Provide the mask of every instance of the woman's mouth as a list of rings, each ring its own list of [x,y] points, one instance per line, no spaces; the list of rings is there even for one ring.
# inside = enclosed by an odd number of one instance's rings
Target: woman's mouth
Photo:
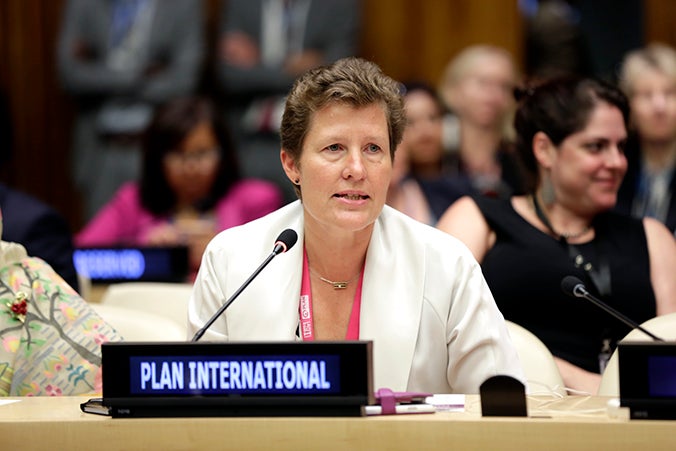
[[[334,194],[334,197],[343,198],[343,199],[352,200],[363,200],[368,198],[369,196],[365,195],[355,194]]]

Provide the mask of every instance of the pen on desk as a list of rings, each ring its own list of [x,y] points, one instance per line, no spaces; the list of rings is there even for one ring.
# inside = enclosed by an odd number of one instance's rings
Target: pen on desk
[[[434,406],[429,404],[407,404],[403,405],[399,405],[395,406],[395,414],[402,414],[435,413],[436,410]],[[365,411],[366,415],[382,415],[382,407],[378,405],[369,405],[365,407]]]

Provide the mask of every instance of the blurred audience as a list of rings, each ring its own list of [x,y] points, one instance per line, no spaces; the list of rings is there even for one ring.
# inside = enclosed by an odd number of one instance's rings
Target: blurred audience
[[[584,32],[580,26],[579,10],[568,0],[531,0],[527,2],[519,2],[525,17],[525,71],[530,79],[546,79],[551,77],[568,75],[587,76],[592,76],[592,64],[590,60],[588,44]]]
[[[283,189],[286,202],[295,200],[296,196],[279,165],[279,129],[285,98],[296,77],[309,69],[332,62],[342,57],[355,55],[357,51],[361,13],[361,0],[229,0],[223,4],[218,55],[217,82],[225,94],[231,128],[234,132],[244,174],[273,180]]]
[[[436,222],[426,198],[418,182],[409,176],[409,162],[408,149],[400,145],[396,151],[392,165],[392,173],[387,193],[386,204],[425,224],[432,224]]]
[[[189,247],[190,269],[194,272],[198,269],[205,246],[219,231],[251,221],[276,209],[282,205],[281,193],[274,184],[260,180],[241,178],[235,150],[222,117],[207,99],[196,97],[186,97],[172,100],[158,109],[146,132],[143,144],[144,156],[140,180],[123,185],[112,200],[76,235],[76,246],[140,245],[145,246],[168,246],[185,245]]]
[[[505,198],[523,192],[523,176],[518,166],[511,143],[513,132],[510,123],[514,106],[512,91],[517,81],[517,72],[511,55],[502,48],[486,45],[476,45],[467,47],[448,63],[439,87],[440,96],[452,113],[445,120],[445,146],[450,149],[450,169],[452,173],[465,175],[470,179],[474,189],[489,196]]]
[[[465,242],[481,265],[485,277],[499,307],[505,318],[523,326],[541,339],[554,355],[566,386],[570,389],[595,394],[606,362],[618,340],[630,331],[629,327],[586,300],[569,298],[561,289],[562,278],[571,275],[581,279],[590,293],[639,323],[658,315],[676,311],[676,241],[663,224],[652,218],[637,219],[611,211],[616,203],[617,192],[628,166],[624,153],[629,115],[628,100],[617,87],[589,79],[557,79],[524,89],[515,120],[518,151],[534,181],[527,194],[506,199],[491,199],[481,195],[458,200],[440,220],[438,227]]]
[[[28,194],[0,182],[0,215],[4,214],[4,231],[2,236],[5,240],[20,244],[26,249],[31,256],[38,257],[46,261],[74,290],[79,291],[79,284],[73,260],[73,240],[72,233],[66,220],[60,213],[40,200]],[[12,129],[13,121],[8,106],[6,96],[2,95],[0,99],[0,165],[4,166],[12,161],[13,154],[13,142]]]
[[[401,144],[397,147],[394,172],[388,192],[387,204],[428,225],[434,225],[438,219],[452,203],[463,195],[471,193],[470,183],[462,175],[456,174],[450,177],[444,162],[445,155],[442,138],[442,119],[444,108],[433,88],[424,83],[413,82],[405,84],[404,103],[406,115],[406,126]]]
[[[69,0],[65,6],[58,46],[58,68],[63,88],[75,99],[78,112],[73,132],[72,165],[73,179],[83,198],[84,215],[87,220],[106,202],[123,183],[138,178],[140,163],[139,136],[151,117],[153,108],[175,96],[192,93],[197,86],[204,50],[202,2],[177,0]]]
[[[612,83],[616,83],[617,69],[627,51],[643,45],[646,32],[644,28],[647,8],[645,0],[586,0],[518,0],[519,8],[524,15],[525,53],[525,72],[529,79],[545,79],[550,77],[567,75],[595,77]]]
[[[628,170],[618,195],[617,210],[639,217],[648,216],[653,217],[666,224],[672,232],[676,232],[676,139],[676,50],[663,44],[654,43],[644,48],[629,52],[623,63],[620,75],[620,86],[629,98],[631,107],[631,120],[632,132],[626,152],[629,163]]]

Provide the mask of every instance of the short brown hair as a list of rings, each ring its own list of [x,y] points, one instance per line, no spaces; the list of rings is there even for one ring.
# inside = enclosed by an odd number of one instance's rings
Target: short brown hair
[[[355,57],[341,59],[330,65],[316,68],[307,72],[296,80],[287,98],[280,131],[282,147],[295,161],[299,161],[305,137],[310,127],[314,113],[329,104],[335,102],[345,103],[355,107],[362,107],[378,103],[383,105],[387,119],[390,150],[390,155],[393,160],[396,148],[401,141],[406,122],[400,84],[383,73],[375,63]],[[300,196],[299,186],[295,186],[296,192]]]

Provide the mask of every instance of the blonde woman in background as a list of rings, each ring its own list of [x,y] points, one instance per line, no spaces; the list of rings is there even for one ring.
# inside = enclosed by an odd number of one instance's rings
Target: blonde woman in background
[[[676,229],[676,173],[676,50],[663,44],[656,43],[629,53],[624,60],[619,78],[620,86],[629,98],[631,109],[631,123],[632,133],[627,148],[628,170],[618,195],[617,209],[622,212],[631,214],[637,217],[651,216],[666,224],[673,233]]]
[[[514,105],[512,92],[519,76],[511,55],[503,48],[487,45],[474,45],[466,48],[448,63],[439,86],[440,96],[453,114],[445,118],[445,144],[451,154],[451,167],[453,172],[469,176],[474,189],[492,197],[506,197],[523,192],[523,178],[511,147],[511,121]]]

